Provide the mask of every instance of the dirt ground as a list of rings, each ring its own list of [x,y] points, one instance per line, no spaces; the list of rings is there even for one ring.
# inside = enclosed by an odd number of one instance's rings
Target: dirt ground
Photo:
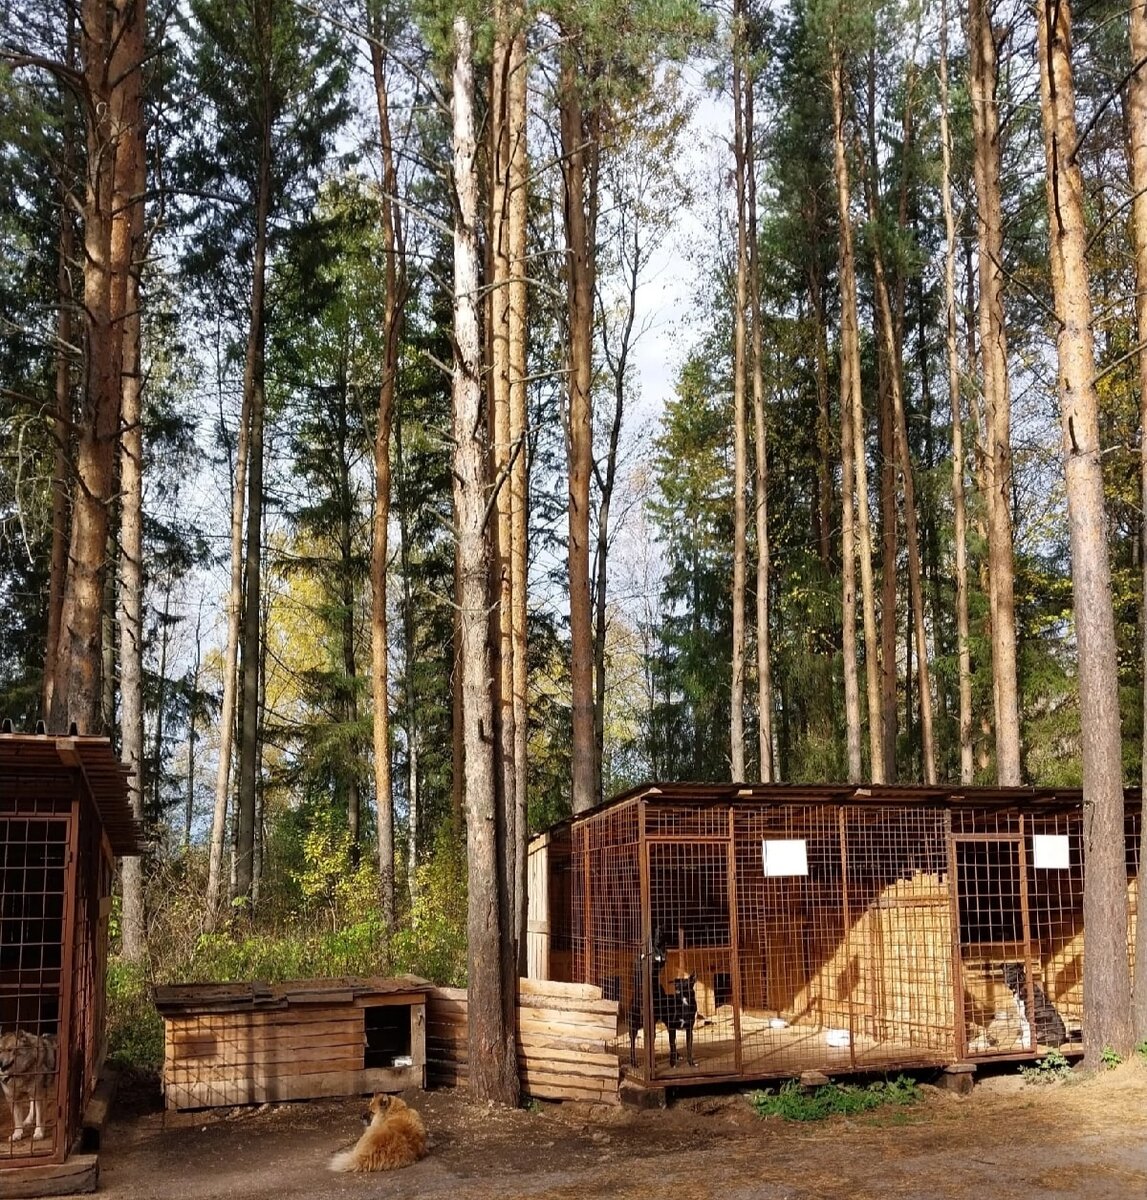
[[[324,1168],[330,1154],[358,1137],[361,1100],[299,1103],[191,1114],[165,1114],[137,1088],[128,1087],[103,1139],[100,1193],[109,1200],[325,1200],[344,1197],[464,1200],[593,1200],[596,1196],[633,1200],[828,1200],[1065,1197],[1123,1200],[1147,1196],[1147,1068],[1136,1062],[1096,1078],[1042,1086],[1025,1084],[1016,1072],[984,1079],[966,1099],[928,1086],[923,1104],[806,1125],[757,1118],[741,1092],[680,1094],[666,1109],[642,1110],[565,1103],[512,1111],[474,1104],[459,1090],[406,1094],[422,1113],[432,1141],[429,1158],[405,1170],[369,1176],[335,1176]]]

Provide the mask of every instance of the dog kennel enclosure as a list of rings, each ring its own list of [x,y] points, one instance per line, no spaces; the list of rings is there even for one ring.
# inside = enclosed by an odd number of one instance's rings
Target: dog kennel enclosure
[[[533,839],[530,850],[529,975],[592,984],[619,1004],[617,1051],[632,1078],[649,1083],[775,1078],[816,1070],[831,1073],[878,1071],[1000,1058],[1031,1059],[1054,1047],[1067,1054],[1081,1050],[1083,931],[1082,795],[1079,789],[665,784],[636,788]],[[683,1052],[670,1068],[666,1029],[655,1026],[654,990],[673,995],[674,981],[692,976],[697,1008],[692,1065]],[[1125,837],[1133,948],[1139,816],[1138,793],[1128,799]]]
[[[361,1094],[373,1091],[395,1092],[426,1085],[426,1004],[429,982],[408,975],[391,978],[374,977],[299,980],[277,983],[193,984],[155,987],[154,998],[165,1027],[164,1092],[168,1109],[191,1109]]]
[[[85,1112],[94,1093],[105,1053],[104,1008],[108,931],[116,855],[139,854],[140,830],[132,815],[126,785],[127,774],[107,739],[2,733],[0,737],[0,1079],[0,1195],[25,1193],[32,1180],[45,1195],[61,1189],[80,1190],[87,1174],[94,1188],[96,1163],[83,1141]]]

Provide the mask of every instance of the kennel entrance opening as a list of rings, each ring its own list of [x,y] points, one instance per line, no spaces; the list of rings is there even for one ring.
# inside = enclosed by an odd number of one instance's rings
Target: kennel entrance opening
[[[646,840],[646,874],[651,934],[660,932],[667,959],[652,987],[670,999],[670,1009],[688,995],[688,1005],[697,1005],[693,1026],[693,1067],[688,1065],[686,1029],[676,1030],[677,1065],[670,1067],[668,1034],[662,1027],[653,1039],[653,1060],[639,1051],[638,1064],[645,1064],[649,1078],[667,1078],[683,1074],[726,1074],[739,1069],[739,1015],[736,941],[730,890],[732,843],[730,838],[712,837],[706,839],[655,837]],[[715,1020],[720,1009],[733,1022]],[[691,987],[682,982],[694,978]]]
[[[1038,954],[1033,956],[1027,882],[1027,856],[1023,834],[1007,835],[994,833],[955,835],[953,839],[953,874],[957,909],[958,979],[963,1009],[962,1054],[1003,1056],[1032,1053],[1036,1047],[1030,1024],[1024,1019],[1008,979],[1009,970],[1022,969],[1026,978],[1032,978],[1033,958],[1038,972]]]

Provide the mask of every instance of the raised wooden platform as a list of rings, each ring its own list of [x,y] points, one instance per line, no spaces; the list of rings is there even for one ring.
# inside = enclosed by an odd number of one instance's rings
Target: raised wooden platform
[[[0,1169],[0,1199],[5,1200],[25,1200],[23,1198],[74,1195],[94,1192],[97,1188],[99,1164],[97,1154],[73,1154],[62,1163],[52,1163]]]

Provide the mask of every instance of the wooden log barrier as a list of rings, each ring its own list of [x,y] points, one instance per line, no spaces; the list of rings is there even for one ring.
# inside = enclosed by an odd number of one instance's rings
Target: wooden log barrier
[[[593,986],[521,978],[517,1000],[517,1052],[524,1094],[539,1099],[573,1099],[618,1105],[621,1073],[618,1056],[608,1048],[617,1034],[618,1002],[603,1000],[601,990]],[[427,995],[427,1069],[430,1085],[463,1086],[468,1078],[468,997],[464,989],[431,988]]]

